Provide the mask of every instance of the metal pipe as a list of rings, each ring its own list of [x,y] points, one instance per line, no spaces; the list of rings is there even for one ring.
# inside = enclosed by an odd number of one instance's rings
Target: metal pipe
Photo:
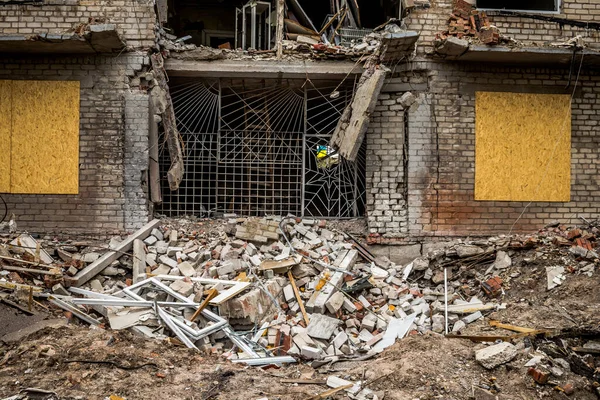
[[[444,282],[445,302],[445,334],[448,334],[448,297],[447,276],[447,269],[448,268],[444,267]]]

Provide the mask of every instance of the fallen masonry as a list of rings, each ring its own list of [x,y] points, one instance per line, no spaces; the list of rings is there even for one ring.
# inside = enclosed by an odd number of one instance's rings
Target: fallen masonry
[[[474,359],[487,370],[510,362],[517,357],[519,347],[507,341],[549,333],[521,327],[512,336],[492,335],[475,336],[462,333],[471,325],[489,320],[489,314],[512,306],[502,302],[505,284],[528,259],[520,254],[541,253],[545,245],[562,251],[566,265],[578,264],[583,275],[590,276],[595,273],[592,250],[577,253],[578,243],[565,229],[550,228],[537,235],[490,238],[484,241],[456,241],[435,249],[405,265],[397,265],[385,258],[374,256],[354,239],[323,222],[307,221],[294,217],[232,218],[223,222],[218,233],[208,234],[156,220],[125,238],[114,238],[109,246],[73,241],[51,245],[27,235],[6,239],[0,249],[2,298],[27,311],[35,301],[47,300],[52,307],[99,329],[128,330],[149,339],[166,340],[207,354],[218,354],[233,362],[256,366],[307,362],[316,367],[345,360],[362,360],[376,355],[408,335],[443,335],[493,343],[474,352]],[[553,265],[545,267],[542,279],[547,280],[548,290],[555,290],[575,271],[571,266]],[[369,390],[358,382],[330,376],[328,383],[332,390],[350,386],[342,390],[359,398],[368,398]],[[582,352],[593,352],[595,348],[580,346]],[[495,322],[495,327],[509,329],[509,325]],[[569,362],[580,357],[575,351]]]

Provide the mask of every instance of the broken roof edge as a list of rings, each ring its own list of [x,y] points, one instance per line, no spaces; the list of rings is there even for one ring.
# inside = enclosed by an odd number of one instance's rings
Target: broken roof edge
[[[293,61],[271,60],[228,60],[200,61],[169,59],[165,63],[165,68],[170,76],[197,77],[254,77],[258,76],[263,77],[290,78],[305,78],[309,76],[313,78],[326,78],[356,74],[361,74],[363,70],[362,66],[352,61]]]
[[[545,46],[541,47],[527,46],[516,47],[500,46],[494,46],[471,44],[466,40],[450,37],[435,48],[436,52],[430,56],[445,60],[464,62],[481,62],[538,65],[568,65],[572,62],[574,51],[572,47],[561,47]],[[600,65],[600,51],[588,48],[576,49],[575,57],[578,62],[581,56],[584,56],[583,66],[596,66]]]

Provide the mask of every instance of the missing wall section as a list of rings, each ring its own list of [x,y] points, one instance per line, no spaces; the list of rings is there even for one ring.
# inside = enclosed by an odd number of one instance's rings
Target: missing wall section
[[[349,162],[331,151],[328,146],[330,138],[344,109],[351,99],[354,87],[352,82],[337,88],[338,82],[327,82],[296,80],[243,79],[225,79],[211,80],[172,78],[171,91],[178,126],[185,148],[185,175],[178,191],[168,191],[168,185],[163,185],[163,202],[159,211],[170,216],[192,215],[201,216],[213,216],[223,212],[247,216],[257,216],[269,214],[284,215],[288,213],[305,216],[346,218],[363,216],[365,208],[365,146],[363,145],[355,162]],[[168,152],[162,147],[159,160],[162,180],[169,167]],[[330,96],[334,89],[340,93],[336,96]]]

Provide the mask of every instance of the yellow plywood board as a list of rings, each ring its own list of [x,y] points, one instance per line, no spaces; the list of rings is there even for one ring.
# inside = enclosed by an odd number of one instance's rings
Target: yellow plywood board
[[[79,81],[12,81],[13,103],[11,181],[11,193],[58,194],[78,194],[79,134]]]
[[[476,135],[475,200],[522,201],[548,201],[565,202],[570,200],[570,188],[571,108],[569,95],[489,92],[476,92]]]
[[[12,119],[12,102],[11,81],[0,80],[0,193],[5,193],[10,192],[10,176],[11,154],[11,141]]]

